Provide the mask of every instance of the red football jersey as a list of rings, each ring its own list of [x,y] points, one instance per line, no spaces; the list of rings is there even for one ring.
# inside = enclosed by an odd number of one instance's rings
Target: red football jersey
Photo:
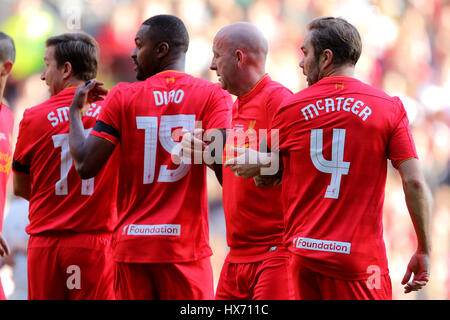
[[[389,273],[383,236],[382,213],[388,158],[396,168],[403,161],[417,156],[405,109],[399,99],[390,97],[382,91],[349,77],[327,77],[291,97],[279,110],[273,120],[273,129],[279,129],[279,149],[282,155],[284,167],[283,178],[283,199],[285,207],[286,241],[290,250],[301,257],[304,265],[316,271],[335,278],[346,279],[364,279],[376,272],[383,274]]]
[[[8,107],[0,103],[0,232],[2,231],[4,214],[4,210],[6,197],[6,190],[7,184],[11,169],[12,161],[12,138],[14,122],[14,119],[12,114]]]
[[[227,241],[230,251],[227,260],[234,263],[258,261],[262,259],[278,246],[282,244],[282,237],[284,230],[281,196],[281,185],[263,188],[257,187],[252,179],[245,179],[238,177],[227,167],[223,167],[223,201],[226,225]],[[258,150],[260,141],[271,127],[272,118],[284,99],[291,96],[293,92],[273,80],[266,74],[250,92],[238,98],[233,105],[232,116],[232,128],[229,132],[224,152],[225,158],[236,156],[229,147],[250,147]]]
[[[141,82],[131,83],[120,83],[111,90],[106,99],[97,124],[91,134],[107,139],[118,146],[120,150],[119,197],[118,207],[119,223],[115,232],[115,260],[121,262],[149,263],[180,262],[194,261],[212,254],[209,244],[209,231],[206,180],[206,166],[202,164],[175,164],[171,158],[171,152],[180,145],[181,131],[191,131],[200,126],[205,129],[220,128],[227,128],[231,119],[232,97],[217,85],[191,76],[185,73],[171,70],[159,73]]]
[[[76,88],[67,88],[43,103],[34,107],[26,109],[20,124],[16,147],[14,154],[13,169],[16,174],[30,174],[32,187],[29,207],[29,224],[26,229],[28,234],[33,235],[43,232],[57,230],[69,230],[77,232],[108,232],[112,231],[117,220],[116,197],[116,190],[117,178],[113,170],[117,161],[116,154],[95,178],[81,180],[75,169],[70,152],[68,139],[69,133],[69,110]],[[101,105],[93,103],[82,119],[86,134],[94,127],[96,120],[101,109]]]

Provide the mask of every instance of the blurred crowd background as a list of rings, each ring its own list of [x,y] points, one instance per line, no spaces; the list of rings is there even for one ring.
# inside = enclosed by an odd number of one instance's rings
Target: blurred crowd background
[[[110,88],[120,81],[136,81],[130,54],[134,47],[134,35],[143,21],[156,14],[168,13],[177,15],[184,21],[190,34],[190,45],[187,57],[186,72],[216,82],[216,74],[208,69],[212,56],[212,40],[217,31],[225,25],[242,20],[250,21],[260,28],[269,41],[267,71],[272,78],[296,92],[306,87],[306,82],[299,66],[301,45],[307,23],[318,16],[341,16],[357,27],[363,39],[363,52],[356,69],[356,77],[402,99],[407,111],[416,145],[434,200],[432,227],[433,251],[430,283],[421,291],[405,295],[400,283],[409,260],[416,248],[415,233],[405,204],[401,181],[395,169],[389,168],[384,211],[384,227],[394,299],[450,299],[450,293],[450,86],[450,1],[444,0],[141,0],[134,1],[118,0],[0,0],[0,29],[13,37],[17,51],[16,62],[6,88],[6,103],[14,111],[16,131],[24,109],[48,99],[48,89],[39,77],[43,66],[44,41],[47,37],[65,32],[83,31],[95,36],[101,48],[99,77]],[[3,267],[0,271],[7,296],[14,299],[26,299],[26,234],[22,231],[27,222],[27,202],[13,197],[10,184],[4,227],[4,233],[13,250],[13,256],[3,261]],[[210,239],[214,254],[212,259],[216,284],[227,249],[220,186],[212,175],[209,180],[210,222]]]

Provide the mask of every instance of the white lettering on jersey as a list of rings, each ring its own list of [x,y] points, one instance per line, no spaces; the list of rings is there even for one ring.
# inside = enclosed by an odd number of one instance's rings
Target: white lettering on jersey
[[[295,237],[293,240],[293,244],[294,248],[322,251],[332,252],[339,253],[350,254],[351,243],[345,242],[333,241],[316,239],[300,237]]]
[[[332,156],[330,161],[323,158],[323,129],[315,129],[311,130],[310,147],[310,156],[314,166],[321,172],[331,174],[331,180],[326,190],[325,197],[326,198],[338,199],[341,183],[341,179],[342,175],[348,175],[350,166],[350,162],[343,161],[346,129],[339,129],[333,128],[332,151]]]
[[[128,227],[127,235],[145,236],[162,235],[176,236],[180,236],[181,230],[181,224],[171,224],[149,225],[140,225],[130,224]],[[124,231],[126,230],[124,227]]]
[[[311,118],[311,119],[315,117],[314,116],[311,110],[313,110],[315,113],[317,117],[319,114],[317,110],[315,105],[314,104],[310,104],[305,107],[301,109],[302,112],[304,116],[306,121],[310,120],[309,119],[307,113],[306,115],[306,111],[308,111]]]
[[[157,106],[170,104],[168,103],[174,103],[179,104],[182,100],[184,96],[184,92],[181,88],[177,90],[172,90],[168,92],[166,91],[153,91],[155,104]]]
[[[47,115],[47,119],[52,123],[50,124],[54,127],[59,124],[69,120],[69,113],[70,107],[66,106],[65,107],[57,108],[55,114],[54,110]],[[97,118],[100,112],[101,108],[101,106],[96,107],[97,106],[93,103],[88,110],[85,115],[85,116],[89,116],[95,118]],[[94,112],[94,107],[96,108]]]
[[[319,115],[319,112],[330,112],[341,111],[350,112],[358,116],[364,121],[373,113],[370,107],[366,105],[362,100],[356,100],[350,96],[349,98],[343,97],[337,97],[335,98],[319,99],[314,103],[309,104],[301,109],[301,111],[306,121],[308,121]]]

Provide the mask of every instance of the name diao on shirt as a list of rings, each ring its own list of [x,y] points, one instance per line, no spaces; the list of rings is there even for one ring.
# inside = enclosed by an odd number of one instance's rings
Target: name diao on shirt
[[[153,91],[155,103],[156,106],[162,105],[166,105],[169,103],[174,103],[178,104],[182,101],[184,96],[184,92],[181,88],[177,90],[163,91]]]

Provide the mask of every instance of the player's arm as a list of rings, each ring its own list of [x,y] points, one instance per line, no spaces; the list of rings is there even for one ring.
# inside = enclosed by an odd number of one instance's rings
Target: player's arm
[[[183,135],[181,142],[181,153],[182,157],[192,160],[199,159],[203,162],[207,158],[213,160],[206,163],[209,168],[213,170],[220,184],[222,185],[222,155],[226,139],[226,129],[215,129],[210,131],[208,135],[211,140],[209,144],[203,141],[203,129],[196,129],[191,133],[189,132]]]
[[[253,178],[256,186],[261,187],[266,187],[275,186],[279,184],[281,184],[282,180],[283,171],[282,170],[278,170],[277,174],[271,175],[258,175],[254,177]]]
[[[418,245],[417,249],[410,261],[401,284],[405,285],[405,293],[420,290],[428,282],[430,275],[430,259],[431,247],[430,224],[430,220],[432,208],[432,201],[431,194],[425,182],[423,174],[418,159],[414,158],[405,161],[400,164],[398,168],[401,176],[406,202],[415,231],[417,237]],[[412,274],[414,274],[412,282],[408,282]]]
[[[31,183],[31,179],[30,174],[21,173],[17,173],[13,172],[13,190],[15,195],[23,198],[29,201],[30,200],[32,184]]]
[[[225,162],[225,166],[230,168],[231,171],[235,171],[235,174],[246,179],[254,177],[258,177],[255,182],[260,184],[268,186],[272,183],[276,183],[279,179],[280,174],[280,153],[277,151],[273,151],[267,150],[267,145],[266,138],[263,138],[260,143],[261,147],[259,152],[249,148],[239,148],[231,147],[232,150],[240,155]],[[273,176],[278,175],[278,178]]]
[[[270,129],[272,126],[272,121],[279,107],[283,104],[284,100],[292,96],[292,92],[287,88],[283,87],[273,91],[269,98],[267,104],[267,112],[269,121],[268,126]],[[283,172],[281,162],[277,172],[273,174],[261,174],[254,177],[254,181],[256,186],[261,187],[268,187],[277,185],[282,182],[282,178]],[[278,151],[277,154],[273,153],[272,158],[276,157],[277,159],[281,159],[281,155],[278,149],[278,145],[273,146],[268,150],[267,135],[261,139],[259,149],[261,153],[264,149],[268,152],[273,149],[273,151]],[[271,136],[273,131],[270,131]],[[279,138],[277,135],[276,140]]]
[[[10,250],[6,241],[1,232],[0,233],[0,256],[3,257],[10,254]]]
[[[265,187],[274,186],[279,184],[283,181],[282,180],[283,171],[281,166],[278,166],[278,171],[274,174],[261,174],[254,177],[254,181],[256,186],[261,187]],[[264,150],[267,149],[267,140],[265,136],[261,141],[260,146],[260,150]],[[271,158],[274,158],[281,159],[281,154],[278,152],[274,152],[271,156]],[[266,152],[270,152],[270,149],[269,151]]]
[[[115,145],[111,142],[105,139],[91,135],[86,137],[84,133],[84,127],[82,121],[82,110],[85,105],[91,102],[103,100],[103,96],[107,94],[108,90],[102,87],[103,83],[96,80],[92,80],[79,85],[73,99],[69,114],[70,120],[70,125],[69,140],[70,150],[77,172],[82,179],[87,179],[96,176],[114,151]]]
[[[207,154],[205,158],[213,160],[212,163],[210,162],[207,163],[208,167],[214,171],[217,179],[222,186],[223,164],[223,152],[227,138],[227,130],[222,128],[223,129],[217,129],[211,130],[207,135],[208,142],[204,152]]]
[[[270,152],[259,152],[255,150],[248,148],[241,148],[231,147],[231,150],[239,154],[239,156],[235,158],[230,159],[225,162],[225,167],[229,167],[231,171],[235,171],[236,176],[242,177],[246,179],[261,175],[273,175],[277,173],[279,169],[278,153]]]

